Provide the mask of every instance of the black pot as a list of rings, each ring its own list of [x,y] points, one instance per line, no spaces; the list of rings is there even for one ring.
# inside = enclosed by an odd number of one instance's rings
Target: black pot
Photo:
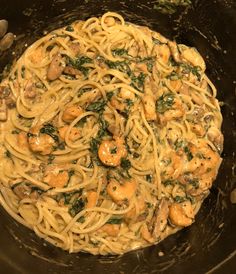
[[[196,218],[196,222],[191,226],[168,238],[159,244],[142,250],[134,251],[119,257],[104,257],[85,254],[69,254],[46,243],[29,230],[18,224],[0,207],[0,259],[1,273],[25,273],[29,274],[54,273],[176,273],[235,273],[236,261],[236,206],[231,204],[229,199],[230,193],[236,186],[235,158],[236,146],[236,96],[235,92],[236,80],[236,0],[194,0],[191,7],[180,7],[172,14],[164,14],[156,10],[154,6],[158,1],[135,0],[113,1],[105,0],[101,1],[91,0],[84,1],[76,0],[0,0],[0,17],[9,20],[9,30],[16,34],[17,38],[13,46],[8,51],[1,54],[1,69],[8,63],[23,52],[26,44],[30,44],[42,35],[45,30],[51,30],[67,24],[77,19],[85,19],[91,16],[98,16],[109,10],[121,13],[126,20],[137,24],[146,25],[168,37],[182,43],[196,47],[206,60],[208,75],[218,89],[218,99],[223,102],[222,111],[224,119],[223,128],[225,139],[222,164],[216,181]],[[165,256],[159,256],[161,251]]]

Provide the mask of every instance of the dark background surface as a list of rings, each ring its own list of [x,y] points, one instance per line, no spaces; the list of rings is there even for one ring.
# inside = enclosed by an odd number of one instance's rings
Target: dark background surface
[[[40,0],[36,1],[28,0],[0,0],[0,19],[7,19],[9,23],[9,30],[16,34],[17,38],[12,48],[0,55],[0,66],[2,71],[4,66],[25,50],[25,44],[29,45],[43,34],[44,30],[51,30],[67,24],[77,19],[85,19],[91,16],[98,16],[109,10],[121,13],[126,20],[137,24],[146,25],[168,37],[178,42],[197,47],[205,59],[208,67],[207,74],[217,87],[219,100],[223,101],[222,112],[224,117],[223,130],[225,141],[223,156],[224,160],[219,171],[218,177],[208,197],[205,201],[193,225],[168,238],[158,245],[129,253],[119,257],[104,257],[85,254],[70,254],[51,246],[35,236],[32,232],[18,224],[0,207],[0,273],[22,273],[26,274],[57,273],[136,273],[140,274],[149,273],[188,273],[192,274],[209,273],[235,273],[236,263],[236,205],[231,204],[229,198],[230,193],[236,186],[236,155],[236,128],[235,124],[236,102],[236,8],[236,1],[232,0],[201,1],[195,0],[190,8],[179,8],[176,13],[170,15],[157,12],[153,7],[157,1],[99,1],[89,0],[85,1],[71,0]],[[161,257],[157,255],[161,251],[165,254]]]

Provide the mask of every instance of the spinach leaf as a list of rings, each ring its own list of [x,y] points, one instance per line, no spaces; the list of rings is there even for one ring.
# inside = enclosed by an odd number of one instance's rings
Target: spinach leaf
[[[81,195],[83,191],[83,189],[81,189],[68,193],[62,193],[59,198],[63,197],[62,198],[64,199],[64,203],[65,205],[69,204],[72,198],[72,197],[76,195],[81,196]]]
[[[86,110],[88,111],[101,112],[103,111],[105,107],[107,102],[104,100],[98,100],[100,101],[93,102],[89,105],[87,106]]]
[[[105,64],[111,69],[115,69],[120,71],[124,73],[127,73],[128,76],[130,76],[132,72],[129,66],[127,61],[115,61],[105,60]]]
[[[145,79],[147,75],[142,72],[140,74],[136,76],[133,74],[131,77],[131,86],[140,91],[142,92],[144,91],[139,88],[143,88]]]
[[[68,26],[67,26],[65,30],[71,32],[75,31],[74,30],[74,28],[70,25]]]
[[[67,65],[69,65],[76,69],[80,70],[86,78],[87,74],[88,76],[89,68],[84,66],[83,65],[88,63],[92,63],[92,59],[86,56],[80,56],[75,59],[73,59],[68,56],[66,56],[66,61]]]
[[[40,129],[40,133],[42,134],[46,134],[50,136],[57,142],[59,142],[59,137],[53,133],[57,133],[57,130],[52,124],[48,123],[49,124],[44,124],[42,128]]]
[[[119,56],[128,55],[128,50],[123,48],[115,48],[117,49],[113,49],[112,52],[113,56]]]
[[[180,66],[182,69],[182,73],[185,74],[191,73],[196,76],[199,81],[201,80],[201,76],[200,71],[201,73],[201,68],[197,66],[192,66],[188,64],[184,63],[181,63]]]
[[[78,213],[84,209],[85,205],[85,201],[81,198],[80,198],[76,200],[75,200],[69,210],[69,214],[73,217],[77,215]]]

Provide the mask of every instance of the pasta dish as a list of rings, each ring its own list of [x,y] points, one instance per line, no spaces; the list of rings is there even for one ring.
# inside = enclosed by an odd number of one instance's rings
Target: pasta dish
[[[205,73],[206,66],[204,60],[195,48],[171,41],[149,28],[128,23],[118,13],[108,12],[98,18],[92,17],[85,21],[77,21],[65,27],[50,32],[27,48],[21,57],[13,65],[9,74],[0,84],[0,204],[15,220],[31,229],[40,237],[52,244],[70,252],[84,251],[94,254],[118,254],[157,243],[184,227],[191,225],[216,176],[222,160],[220,156],[223,145],[223,136],[221,132],[222,118],[216,89]]]

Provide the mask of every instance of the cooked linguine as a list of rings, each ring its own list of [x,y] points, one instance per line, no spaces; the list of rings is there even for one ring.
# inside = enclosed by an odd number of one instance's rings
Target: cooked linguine
[[[205,73],[205,62],[196,49],[172,42],[149,28],[128,23],[117,13],[107,12],[100,18],[93,17],[85,21],[77,21],[66,27],[53,31],[37,41],[28,48],[12,68],[10,74],[0,83],[0,114],[1,124],[0,147],[0,203],[9,214],[20,223],[33,230],[39,236],[52,244],[70,252],[84,251],[94,254],[121,254],[128,251],[157,243],[169,235],[184,227],[191,225],[217,174],[221,161],[220,155],[223,144],[223,136],[220,130],[222,118],[215,88]]]

